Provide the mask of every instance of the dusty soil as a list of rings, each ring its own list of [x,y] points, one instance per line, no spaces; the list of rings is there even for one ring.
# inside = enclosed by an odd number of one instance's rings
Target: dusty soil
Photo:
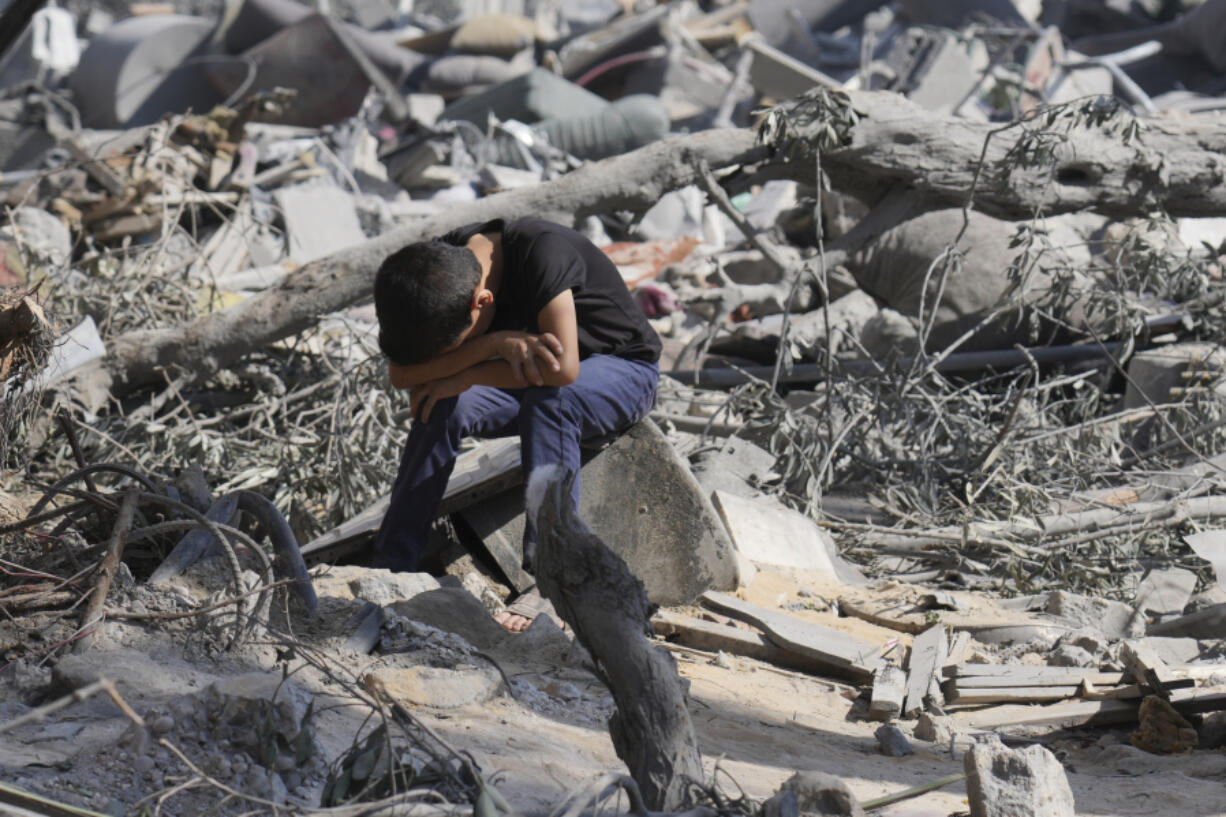
[[[604,726],[613,702],[564,634],[544,626],[526,636],[507,635],[490,622],[479,602],[458,587],[428,591],[414,601],[417,619],[450,622],[444,630],[396,617],[385,628],[382,646],[371,656],[343,652],[348,615],[362,604],[350,591],[354,578],[381,572],[339,567],[317,582],[325,614],[310,622],[291,616],[296,642],[329,657],[327,673],[285,653],[285,639],[265,636],[229,652],[220,648],[231,619],[219,616],[206,624],[113,622],[92,660],[119,683],[134,707],[196,762],[243,791],[315,805],[327,762],[342,755],[369,723],[367,707],[357,706],[345,686],[376,670],[394,678],[424,666],[442,673],[442,683],[422,693],[452,699],[474,679],[493,678],[489,691],[476,690],[461,706],[411,705],[412,711],[456,749],[471,752],[488,778],[526,815],[548,814],[571,793],[603,772],[621,770]],[[852,686],[778,669],[752,660],[672,647],[681,675],[690,682],[691,712],[708,772],[726,790],[764,799],[796,770],[819,770],[843,778],[863,801],[962,771],[961,756],[974,736],[959,736],[952,748],[914,740],[916,754],[899,760],[879,754],[873,733],[878,724],[864,720],[865,704]],[[129,721],[106,698],[95,698],[10,734],[0,749],[0,778],[65,801],[100,809],[132,805],[186,779],[183,764],[155,744],[142,745]],[[1148,755],[1128,745],[1126,730],[1095,730],[1046,742],[1065,764],[1081,815],[1100,817],[1165,814],[1209,817],[1226,813],[1226,752],[1201,752],[1176,758]],[[316,753],[307,763],[295,764],[282,753],[267,770],[259,765],[250,733],[220,723],[218,697],[209,687],[240,676],[248,686],[262,673],[278,683],[284,670],[297,692],[278,693],[278,706],[313,700]],[[20,714],[31,704],[59,693],[47,668],[23,660],[0,674],[0,723]],[[197,604],[217,575],[206,569],[161,592],[134,585],[121,592],[126,609],[167,609],[189,600]],[[967,811],[963,787],[952,786],[878,812],[889,817],[942,817]],[[196,814],[220,798],[205,785],[166,797],[164,814]],[[765,573],[746,594],[762,602],[792,599],[798,586],[787,578]],[[296,730],[289,709],[274,710],[256,701],[263,715],[283,724],[288,738]],[[867,636],[877,628],[869,623],[814,613]],[[408,610],[400,601],[386,611]]]

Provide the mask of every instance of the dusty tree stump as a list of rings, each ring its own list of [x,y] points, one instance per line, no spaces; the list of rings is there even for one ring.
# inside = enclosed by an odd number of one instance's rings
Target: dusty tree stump
[[[617,705],[608,725],[615,750],[638,785],[648,808],[658,811],[677,811],[686,807],[689,783],[703,780],[701,760],[687,706],[685,690],[672,657],[649,642],[651,606],[644,587],[627,566],[579,517],[570,494],[576,475],[556,468],[538,468],[531,474],[527,494],[528,512],[536,519],[538,535],[536,558],[538,586],[596,661]]]

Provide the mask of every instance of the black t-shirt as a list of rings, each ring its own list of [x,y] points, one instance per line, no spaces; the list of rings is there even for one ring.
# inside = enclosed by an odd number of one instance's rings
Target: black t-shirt
[[[616,266],[592,243],[575,231],[535,217],[506,221],[499,219],[454,229],[441,238],[448,243],[462,247],[477,233],[502,233],[502,278],[495,300],[495,315],[490,331],[510,330],[539,333],[537,318],[541,309],[568,288],[572,291],[576,312],[580,360],[598,354],[658,362],[661,352],[660,340],[631,296]]]

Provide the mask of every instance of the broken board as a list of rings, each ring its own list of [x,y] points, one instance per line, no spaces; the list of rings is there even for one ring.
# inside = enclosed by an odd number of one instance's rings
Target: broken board
[[[828,664],[782,647],[757,632],[704,620],[668,611],[660,611],[651,620],[657,634],[669,641],[692,649],[715,653],[722,652],[762,661],[780,667],[812,674],[820,674],[828,669]]]
[[[452,512],[518,484],[522,481],[519,439],[506,438],[486,441],[476,448],[459,456],[445,492],[439,511],[440,515]],[[382,498],[351,519],[330,530],[303,546],[302,555],[309,564],[335,561],[364,549],[378,529],[390,503],[390,495]]]
[[[942,624],[936,624],[917,636],[914,640],[910,656],[905,703],[903,709],[904,717],[915,717],[923,710],[925,697],[929,694],[929,687],[935,679],[939,682],[939,674],[948,654],[948,641],[946,629]]]
[[[827,666],[827,672],[859,682],[869,682],[875,669],[881,665],[880,646],[868,641],[810,621],[752,604],[725,593],[709,591],[702,595],[703,603],[711,609],[757,627],[772,641],[780,646],[818,660]]]

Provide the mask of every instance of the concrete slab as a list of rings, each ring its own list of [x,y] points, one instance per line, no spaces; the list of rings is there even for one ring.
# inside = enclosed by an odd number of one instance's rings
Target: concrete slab
[[[752,500],[716,489],[713,495],[713,503],[726,526],[734,546],[740,553],[756,564],[807,569],[835,575],[835,569],[830,554],[833,544],[828,535],[800,513],[781,505],[765,495]]]
[[[738,583],[734,549],[712,505],[688,468],[659,429],[650,421],[638,423],[607,448],[591,456],[581,470],[580,514],[643,582],[652,601],[664,605],[688,604],[709,589],[734,589]],[[484,502],[465,509],[460,515],[476,530],[484,530],[486,543],[498,539],[521,557],[524,519],[521,489],[515,489],[499,497],[495,503]],[[517,509],[513,518],[505,518],[508,506]],[[499,516],[507,520],[498,525]]]
[[[282,212],[288,236],[290,260],[304,264],[366,240],[358,219],[352,195],[336,187],[324,185],[283,187],[274,193],[275,200]]]

